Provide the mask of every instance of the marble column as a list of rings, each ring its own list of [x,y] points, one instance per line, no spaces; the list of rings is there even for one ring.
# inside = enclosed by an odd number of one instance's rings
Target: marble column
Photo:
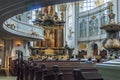
[[[60,47],[60,30],[58,28],[57,32],[58,30],[57,34],[58,32],[57,39],[57,47]]]
[[[75,38],[74,45],[75,43],[75,47],[76,49],[74,50],[79,50],[78,49],[78,35],[79,35],[77,31],[78,31],[78,25],[79,27],[78,21],[79,23],[78,19],[79,13],[79,4],[80,3],[76,2],[74,4],[74,19],[72,20],[75,20],[74,23],[75,28],[74,26],[75,30],[74,32],[76,32],[74,34]],[[76,52],[78,51],[74,51]],[[76,54],[77,54],[78,53],[76,53]]]
[[[120,22],[120,7],[119,3],[120,5],[120,0],[114,0],[115,2],[114,1],[114,6],[116,6],[116,9],[117,11],[113,13],[118,14],[116,15],[117,21],[118,22]]]
[[[55,42],[54,47],[57,47],[57,30],[55,28],[54,37],[55,35],[54,42],[55,40],[54,44]]]
[[[63,29],[60,29],[59,32],[58,37],[59,35],[59,40],[58,38],[59,42],[57,43],[59,43],[59,47],[63,47],[63,36],[64,38],[63,33]]]
[[[64,45],[64,33],[63,28],[61,34],[62,38],[61,43],[61,47],[65,46]]]

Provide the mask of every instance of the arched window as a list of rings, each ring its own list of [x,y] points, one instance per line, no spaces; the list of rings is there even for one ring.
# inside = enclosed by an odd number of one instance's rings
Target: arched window
[[[94,6],[95,0],[83,0],[85,1],[81,1],[79,5],[80,12],[89,10],[93,8],[94,8]]]
[[[93,20],[90,20],[89,23],[89,36],[92,36],[93,34]]]
[[[95,36],[98,35],[99,29],[99,24],[98,26],[99,23],[97,17],[94,21],[94,31],[95,35],[94,33]]]
[[[80,1],[79,4],[79,12],[86,11],[94,8],[95,7],[99,6],[109,1],[112,1],[110,0],[83,0],[85,1]]]
[[[87,24],[87,23],[85,19],[83,19],[80,24],[80,37],[86,37],[87,35],[86,31],[88,30],[86,30]]]
[[[95,17],[97,16],[92,16],[91,20],[89,22],[89,36],[94,36],[98,35],[99,29],[99,23],[97,18]]]

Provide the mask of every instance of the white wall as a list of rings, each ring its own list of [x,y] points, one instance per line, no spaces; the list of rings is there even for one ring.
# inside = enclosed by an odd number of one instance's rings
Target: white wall
[[[16,59],[17,59],[16,49],[17,50],[21,50],[23,53],[24,59],[27,59],[30,55],[30,51],[29,53],[27,41],[18,40],[14,40],[13,43],[13,47],[12,51],[11,56],[13,60]],[[16,42],[17,44],[17,42],[21,42],[20,46],[17,46]]]

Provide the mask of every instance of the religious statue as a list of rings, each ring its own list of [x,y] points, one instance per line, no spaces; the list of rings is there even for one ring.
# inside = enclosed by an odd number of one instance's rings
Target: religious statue
[[[45,32],[45,37],[46,39],[50,39],[50,30],[46,29]]]
[[[51,6],[46,7],[44,9],[44,13],[47,15],[52,15],[53,13],[53,7]]]
[[[64,18],[64,14],[65,13],[61,12],[61,21],[65,21],[63,20]]]

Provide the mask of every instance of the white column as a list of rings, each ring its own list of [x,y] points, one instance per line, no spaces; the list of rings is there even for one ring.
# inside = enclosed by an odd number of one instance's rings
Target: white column
[[[78,22],[79,17],[78,19],[79,13],[79,3],[77,2],[75,2],[74,13],[74,24],[75,28],[74,26],[75,30],[74,32],[76,33],[74,33],[75,39],[74,43],[75,45],[75,49],[76,51],[75,52],[78,52],[78,37],[79,33],[78,35],[78,30],[79,28],[77,27],[81,25],[78,24],[79,20]],[[76,53],[76,54],[77,54],[78,53]]]
[[[116,23],[120,21],[120,14],[119,16],[120,13],[120,9],[119,11],[120,7],[120,4],[119,6],[120,0],[112,0],[113,6],[113,12],[115,15],[115,21]]]
[[[120,22],[120,7],[119,3],[120,5],[120,0],[114,0],[114,7],[112,7],[116,9],[113,9],[114,12],[116,16],[115,15],[115,20],[118,20],[116,21],[117,23]]]

